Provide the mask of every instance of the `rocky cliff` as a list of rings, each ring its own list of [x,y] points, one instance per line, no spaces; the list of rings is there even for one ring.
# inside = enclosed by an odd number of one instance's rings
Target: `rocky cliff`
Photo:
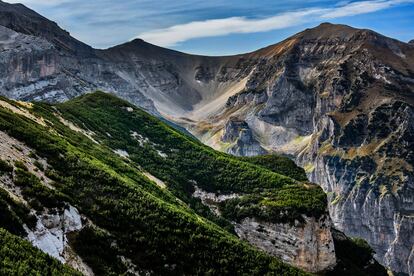
[[[211,57],[193,56],[162,48],[137,40],[105,50],[95,50],[74,39],[54,23],[20,5],[11,5],[0,2],[0,81],[0,94],[15,99],[30,100],[63,101],[96,89],[105,90],[185,127],[206,144],[237,155],[249,155],[276,152],[288,155],[305,168],[311,181],[319,183],[328,194],[330,212],[335,226],[349,235],[365,238],[376,251],[376,258],[396,272],[413,273],[413,243],[409,240],[413,214],[413,162],[414,46],[391,39],[369,30],[362,30],[340,25],[324,24],[297,34],[279,43],[248,54],[226,57]]]
[[[284,223],[272,223],[259,221],[254,218],[244,218],[241,222],[236,224],[235,230],[239,237],[248,241],[252,244],[274,256],[280,257],[284,261],[311,272],[318,272],[332,269],[336,264],[334,244],[331,232],[331,223],[330,218],[325,216],[317,220],[313,218],[304,217],[304,224],[297,221],[292,225]]]
[[[236,118],[230,118],[227,122],[224,129],[221,141],[229,144],[228,147],[227,152],[237,156],[254,156],[268,153],[262,148],[260,144],[253,135],[253,134],[248,124],[244,121],[240,121]]]
[[[414,48],[407,44],[387,38],[368,30],[359,30],[344,26],[324,24],[317,28],[305,31],[275,46],[259,51],[261,57],[256,66],[254,74],[250,75],[244,90],[230,98],[222,111],[207,118],[213,131],[220,131],[220,124],[226,133],[234,116],[248,124],[242,129],[249,129],[265,149],[290,155],[307,171],[310,180],[321,185],[328,194],[330,210],[334,225],[349,235],[366,239],[376,252],[376,258],[394,271],[413,274],[412,260],[413,244],[409,238],[413,214],[413,140],[414,70],[413,66]],[[215,142],[215,135],[200,136],[206,143],[231,153],[238,152],[234,147],[228,148]],[[272,55],[276,49],[279,56]],[[403,245],[402,236],[407,242]]]
[[[411,257],[412,245],[410,232],[412,228],[413,194],[410,192],[413,186],[412,152],[413,146],[413,128],[409,118],[412,117],[412,108],[400,102],[385,104],[380,106],[367,116],[358,116],[347,124],[346,128],[341,130],[336,120],[328,118],[322,124],[321,137],[325,136],[311,152],[318,152],[313,159],[305,156],[303,160],[309,158],[314,166],[309,172],[311,179],[319,182],[328,194],[331,203],[330,208],[334,223],[347,233],[353,236],[358,236],[367,240],[377,253],[377,258],[390,267],[405,273],[412,273]],[[355,124],[363,124],[363,127],[356,128]],[[334,135],[336,131],[338,136],[335,140]],[[354,133],[362,130],[363,133]],[[406,241],[403,246],[402,239]],[[395,250],[400,251],[397,255]],[[359,142],[356,137],[361,138]]]
[[[156,113],[153,103],[144,96],[130,83],[109,69],[111,65],[98,57],[97,51],[71,37],[69,33],[59,28],[57,24],[43,17],[20,4],[11,5],[0,1],[0,94],[14,99],[56,102],[61,102],[99,88],[111,92],[118,91],[131,101],[142,106],[151,112]]]
[[[234,230],[238,237],[249,242],[251,244],[273,256],[277,257],[290,264],[310,272],[319,272],[332,270],[337,265],[337,259],[335,253],[334,243],[331,231],[332,227],[332,223],[330,217],[326,214],[319,217],[309,217],[305,215],[301,215],[299,219],[274,221],[267,219],[256,217],[257,214],[251,214],[241,219],[233,219]],[[223,204],[228,204],[229,200],[242,198],[243,195],[234,193],[221,195],[216,193],[210,193],[203,190],[195,184],[194,197],[198,198],[216,214],[222,216],[223,208]]]

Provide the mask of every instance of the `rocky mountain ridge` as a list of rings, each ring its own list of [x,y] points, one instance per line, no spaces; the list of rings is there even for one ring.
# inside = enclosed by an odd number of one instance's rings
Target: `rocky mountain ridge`
[[[413,132],[414,47],[410,44],[391,39],[369,30],[361,30],[341,25],[324,24],[297,34],[279,43],[248,54],[225,57],[207,57],[190,55],[162,48],[137,40],[105,50],[95,50],[72,38],[55,24],[20,5],[11,5],[1,2],[0,41],[0,94],[16,99],[61,102],[96,89],[107,91],[142,107],[153,114],[167,118],[185,127],[203,142],[217,149],[239,155],[252,155],[273,152],[289,155],[305,169],[311,181],[319,183],[328,195],[329,210],[335,226],[349,235],[365,238],[375,250],[377,259],[393,271],[413,274],[413,244],[410,240],[410,230],[413,226]]]

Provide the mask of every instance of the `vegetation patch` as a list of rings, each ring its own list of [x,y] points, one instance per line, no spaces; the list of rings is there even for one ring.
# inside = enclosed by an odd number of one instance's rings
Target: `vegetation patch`
[[[16,171],[16,175],[14,181],[14,183],[22,188],[22,194],[32,207],[40,211],[43,207],[52,208],[60,208],[64,207],[64,202],[70,200],[66,196],[59,192],[51,189],[45,186],[36,176],[24,169],[18,168]]]
[[[305,170],[296,165],[292,160],[286,157],[275,155],[260,155],[262,156],[248,157],[239,157],[240,160],[260,166],[264,168],[268,169],[273,172],[288,176],[299,181],[306,181],[308,180],[306,175]]]
[[[326,204],[326,197],[321,191],[321,187],[314,185],[294,185],[284,187],[280,189],[241,197],[228,200],[224,202],[220,205],[220,210],[225,218],[240,222],[243,218],[252,217],[271,222],[278,223],[293,222],[296,220],[303,222],[303,215],[317,218],[327,213]]]
[[[307,173],[311,173],[313,172],[315,168],[314,164],[310,163],[307,163],[304,167],[305,172]]]
[[[94,227],[88,226],[83,228],[80,232],[74,232],[69,235],[69,242],[72,247],[86,263],[88,263],[96,275],[120,275],[127,271],[127,267],[122,262],[119,256],[117,256],[118,252],[114,247],[112,238],[105,232]]]
[[[358,238],[348,238],[340,231],[332,229],[334,243],[337,260],[337,264],[334,269],[326,273],[327,276],[346,276],[350,275],[367,276],[371,275],[386,276],[388,275],[387,271],[375,260],[373,256],[375,252],[370,247],[366,241]]]
[[[4,175],[2,174],[7,174],[13,172],[13,166],[8,163],[8,162],[1,159],[0,160],[0,176]]]
[[[0,227],[0,275],[40,275],[63,276],[74,276],[81,275],[81,273],[75,271],[67,266],[62,264],[57,260],[42,252],[38,249],[34,247],[27,241],[10,233]]]
[[[16,235],[23,235],[25,232],[23,226],[23,222],[20,218],[18,214],[16,214],[15,210],[21,210],[20,208],[16,209],[12,207],[21,207],[15,203],[10,197],[7,191],[0,188],[0,227],[5,229]]]

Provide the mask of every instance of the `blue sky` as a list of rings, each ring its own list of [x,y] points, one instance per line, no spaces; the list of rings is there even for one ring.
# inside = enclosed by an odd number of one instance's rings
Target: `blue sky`
[[[388,36],[404,41],[414,39],[414,0],[388,0],[342,1],[312,0],[307,1],[291,0],[284,1],[270,0],[255,1],[251,0],[138,0],[125,0],[121,1],[107,0],[4,0],[7,2],[22,3],[50,19],[55,21],[63,28],[67,30],[76,38],[97,48],[105,48],[125,42],[137,37],[158,45],[190,53],[210,55],[222,55],[248,52],[278,42],[287,37],[306,28],[313,27],[322,22],[342,23],[361,28],[369,28]]]

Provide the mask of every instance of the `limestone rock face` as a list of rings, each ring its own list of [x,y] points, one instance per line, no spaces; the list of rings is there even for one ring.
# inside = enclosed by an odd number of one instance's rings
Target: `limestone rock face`
[[[257,218],[251,217],[244,218],[239,222],[232,222],[235,231],[238,237],[247,241],[251,244],[271,255],[275,256],[292,265],[310,272],[318,272],[332,269],[336,264],[336,258],[333,238],[331,232],[332,223],[329,215],[323,215],[318,219],[303,215],[303,221],[300,222],[296,220],[292,223],[286,222],[276,223],[258,220]],[[210,208],[216,215],[221,215],[220,211],[219,204],[230,199],[243,196],[239,194],[231,194],[221,195],[204,191],[195,184],[194,189],[193,197],[201,199],[202,203]]]
[[[324,216],[317,220],[314,218],[304,217],[304,223],[295,222],[294,225],[278,223],[261,222],[253,218],[246,218],[235,225],[235,229],[238,236],[243,239],[272,255],[280,258],[284,261],[310,272],[319,272],[334,267],[336,263],[335,250],[331,230],[331,222],[328,216]]]
[[[97,51],[85,44],[71,37],[69,33],[59,28],[57,24],[43,17],[22,5],[0,2],[0,95],[6,96],[13,99],[59,102],[99,89],[113,93],[119,90],[119,96],[132,102],[157,115],[154,104],[138,90],[134,84],[124,79],[122,74],[109,63],[99,56]]]
[[[394,233],[395,237],[385,255],[385,259],[386,263],[389,267],[406,267],[405,273],[411,274],[414,269],[414,248],[411,246],[414,242],[412,233],[414,232],[414,220],[413,216],[405,215],[397,213],[393,221],[394,223]],[[393,256],[401,256],[400,258],[396,258]]]
[[[338,122],[338,117],[326,118],[320,122],[318,129],[320,134],[308,156],[300,156],[300,163],[311,162],[314,166],[313,170],[309,172],[310,179],[320,184],[328,194],[330,213],[334,224],[348,235],[361,237],[368,241],[375,251],[378,260],[395,271],[412,274],[411,255],[413,244],[412,237],[413,222],[412,218],[414,202],[412,160],[414,146],[412,117],[414,108],[404,103],[396,102],[381,105],[365,115],[356,116],[343,127]]]
[[[51,21],[20,4],[11,5],[0,0],[0,25],[26,35],[40,37],[52,42],[57,46],[57,49],[68,51],[75,53],[81,56],[87,56],[92,54],[93,48],[81,42],[70,36],[68,32],[61,29],[56,23]]]
[[[28,233],[28,238],[31,243],[43,251],[63,262],[67,262],[64,256],[64,251],[68,245],[67,237],[66,235],[71,232],[81,230],[82,228],[82,224],[80,215],[77,209],[70,205],[69,208],[64,210],[62,214],[43,214],[37,218],[37,224],[35,230],[25,229]]]
[[[225,127],[223,136],[221,137],[221,141],[233,144],[229,147],[228,152],[234,155],[239,156],[254,156],[264,154],[266,153],[266,150],[261,147],[259,142],[253,137],[253,134],[247,123],[244,121],[240,121],[235,118],[230,118]]]
[[[261,104],[266,103],[266,102],[268,98],[266,91],[260,91],[258,92],[254,90],[247,90],[230,97],[228,99],[226,103],[226,107],[229,108],[239,107],[244,106],[248,104],[252,104],[257,105]]]
[[[59,49],[56,44],[48,41],[43,38],[18,33],[0,25],[0,94],[13,99],[55,102],[61,102],[88,92],[100,89],[110,92],[118,91],[123,97],[153,113],[156,113],[153,103],[130,84],[114,73],[109,71],[107,64],[95,55],[83,56],[78,56],[71,51]]]

